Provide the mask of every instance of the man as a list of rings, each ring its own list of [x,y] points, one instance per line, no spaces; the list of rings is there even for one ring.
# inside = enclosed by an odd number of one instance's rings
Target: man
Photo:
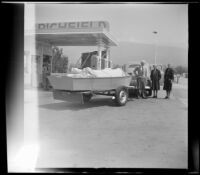
[[[141,66],[137,67],[134,71],[135,76],[136,74],[137,82],[137,88],[139,92],[138,91],[139,95],[143,98],[147,98],[146,97],[145,87],[146,85],[147,71],[144,65],[145,65],[145,61],[143,59],[141,62]]]
[[[47,78],[48,74],[47,76],[48,72],[47,67],[46,65],[43,65],[43,75],[42,73],[43,77],[43,87],[46,91],[47,89]]]
[[[47,68],[47,77],[51,75],[51,65],[52,64],[48,63]],[[48,91],[51,87],[51,85],[48,78],[46,78],[47,82],[47,89]]]
[[[50,65],[49,64],[45,64],[44,66],[43,64],[43,86],[44,90],[49,90],[50,83],[49,82],[48,78],[47,78],[50,74]]]
[[[169,99],[170,97],[170,93],[172,89],[172,82],[174,79],[174,72],[169,63],[168,66],[166,70],[165,69],[164,80],[164,85],[163,90],[166,90],[166,95],[165,99]]]
[[[152,69],[150,77],[152,82],[153,97],[153,98],[157,98],[157,93],[159,89],[160,91],[160,83],[159,82],[161,78],[161,74],[160,70],[157,69],[156,65],[153,65],[153,71]]]

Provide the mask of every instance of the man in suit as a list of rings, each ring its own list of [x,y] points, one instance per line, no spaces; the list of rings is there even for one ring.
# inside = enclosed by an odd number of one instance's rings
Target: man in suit
[[[137,86],[139,93],[138,91],[139,95],[143,98],[146,98],[146,93],[145,89],[147,78],[147,69],[145,67],[145,62],[143,59],[141,62],[141,66],[137,67],[134,71],[135,76],[136,74],[137,82]]]
[[[159,82],[161,78],[161,74],[160,70],[157,69],[156,65],[153,65],[153,71],[152,69],[150,77],[152,82],[153,97],[153,98],[157,98],[157,93],[159,89],[160,91],[160,83]]]
[[[166,95],[165,99],[169,99],[171,90],[172,90],[172,82],[174,79],[174,72],[169,63],[168,66],[166,70],[165,69],[164,80],[164,85],[163,90],[166,90]]]

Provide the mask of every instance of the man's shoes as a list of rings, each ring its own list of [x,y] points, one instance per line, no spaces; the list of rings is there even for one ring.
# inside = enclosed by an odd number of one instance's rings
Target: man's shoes
[[[156,98],[156,96],[153,96],[153,98]]]
[[[166,99],[168,99],[167,95],[165,98]]]

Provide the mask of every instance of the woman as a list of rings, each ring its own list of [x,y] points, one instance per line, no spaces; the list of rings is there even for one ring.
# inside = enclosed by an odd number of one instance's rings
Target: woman
[[[165,70],[164,79],[164,85],[163,90],[166,90],[166,95],[165,99],[169,99],[171,90],[172,90],[172,82],[174,79],[174,72],[172,68],[171,69],[170,64],[168,64],[168,68]]]
[[[156,65],[153,65],[153,71],[152,69],[150,77],[152,82],[153,97],[153,98],[157,98],[157,93],[159,89],[160,91],[160,83],[159,82],[161,78],[161,73],[160,72],[156,67]]]

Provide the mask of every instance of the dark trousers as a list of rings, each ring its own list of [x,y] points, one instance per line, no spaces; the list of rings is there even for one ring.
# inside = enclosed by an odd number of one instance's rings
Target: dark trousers
[[[44,75],[43,78],[43,87],[45,90],[49,89],[49,81],[47,77],[47,76]]]

